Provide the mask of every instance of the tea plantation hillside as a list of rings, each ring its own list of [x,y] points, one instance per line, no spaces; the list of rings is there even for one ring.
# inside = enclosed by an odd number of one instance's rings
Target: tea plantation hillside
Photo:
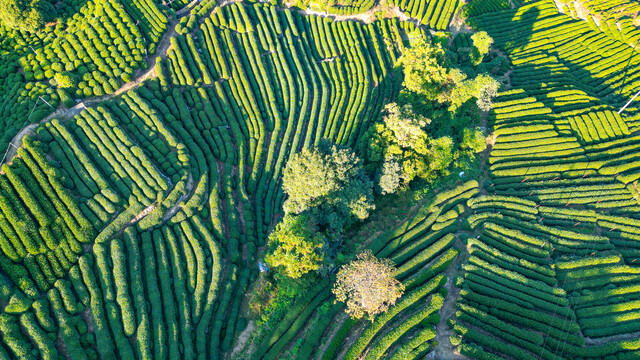
[[[61,104],[70,107],[74,105],[74,99],[79,99],[110,94],[132,79],[136,70],[147,67],[146,59],[154,53],[163,34],[167,31],[168,21],[166,14],[152,0],[128,1],[96,1],[64,0],[55,4],[61,16],[59,21],[35,33],[2,28],[3,41],[0,47],[1,108],[3,133],[0,139],[0,147],[5,148],[11,139],[26,124],[39,122]]]
[[[0,149],[6,149],[0,171],[0,359],[352,359],[640,359],[640,100],[633,98],[640,89],[640,7],[632,0],[551,1],[447,0],[259,2],[199,0],[9,0],[0,5]],[[387,260],[401,295],[385,302],[371,317],[352,317],[355,298],[338,302],[336,279],[363,253]],[[313,155],[316,162],[301,165],[308,173],[291,174],[292,163]],[[292,198],[308,195],[308,208],[293,210]],[[297,277],[282,269],[287,266],[308,265]],[[285,182],[313,178],[297,188]],[[274,254],[287,257],[272,266]],[[317,179],[306,175],[327,171]]]

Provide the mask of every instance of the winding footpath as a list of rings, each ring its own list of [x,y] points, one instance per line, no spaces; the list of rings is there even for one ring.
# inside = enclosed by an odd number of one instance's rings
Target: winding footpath
[[[146,80],[156,76],[155,67],[157,57],[166,58],[170,45],[170,39],[178,34],[174,28],[182,17],[189,14],[190,7],[200,0],[195,0],[184,8],[177,12],[175,17],[168,24],[167,30],[157,45],[155,55],[147,59],[147,71],[138,70],[136,76],[129,82],[124,84],[111,94],[82,101],[75,106],[67,109],[61,104],[56,110],[39,122],[27,125],[20,130],[12,139],[5,154],[0,166],[6,163],[10,164],[13,158],[17,153],[17,149],[22,146],[23,138],[27,135],[34,132],[34,129],[38,126],[54,119],[68,119],[73,117],[87,108],[101,103],[139,86]]]
[[[189,15],[191,10],[200,0],[194,0],[176,13],[176,16],[169,22],[167,30],[157,45],[155,55],[147,59],[147,68],[144,72],[141,68],[130,82],[124,84],[114,92],[100,97],[96,97],[82,101],[72,108],[65,109],[62,104],[52,113],[39,122],[27,125],[20,130],[12,139],[2,160],[0,166],[6,163],[10,164],[18,149],[22,144],[24,136],[34,132],[36,127],[54,119],[69,119],[89,107],[97,105],[143,84],[146,79],[156,77],[155,64],[158,57],[165,59],[171,46],[170,39],[177,35],[175,28],[182,17]],[[290,7],[280,8],[296,11],[303,15],[313,15],[331,18],[336,21],[361,21],[367,23],[376,20],[376,13],[382,11],[402,21],[411,21],[417,24],[416,20],[410,18],[396,6],[392,7],[378,4],[365,13],[349,15],[333,15],[326,12],[307,10],[294,10]],[[211,11],[218,8],[240,0],[226,0]]]
[[[189,15],[193,6],[201,0],[194,0],[182,9],[176,12],[175,16],[168,22],[166,31],[158,43],[155,54],[147,59],[147,69],[139,69],[132,80],[124,84],[113,93],[104,96],[87,99],[68,109],[60,105],[56,110],[39,122],[24,126],[12,139],[8,149],[0,164],[11,163],[23,141],[24,137],[33,133],[38,126],[54,119],[71,119],[89,107],[98,105],[137,87],[143,84],[146,80],[156,77],[155,65],[158,58],[166,59],[171,46],[171,38],[178,35],[175,28],[181,18]],[[454,333],[446,328],[446,321],[455,311],[455,302],[457,291],[453,282],[455,278],[455,268],[463,259],[461,255],[454,264],[447,271],[447,282],[445,286],[450,294],[442,310],[443,314],[442,319],[438,325],[437,334],[438,345],[428,358],[433,358],[450,360],[467,358],[454,352],[447,338]],[[336,21],[357,21],[368,23],[377,20],[377,13],[382,13],[387,17],[396,17],[402,21],[410,21],[419,26],[419,21],[410,18],[397,6],[384,6],[379,3],[365,13],[350,15],[334,15],[324,12],[305,9],[297,10],[287,7],[280,8],[295,11],[301,14],[328,17]],[[163,216],[162,221],[166,221],[178,212],[181,204],[193,195],[194,189],[194,179],[190,173],[187,185],[187,194],[179,199]],[[254,323],[250,322],[237,339],[232,352],[232,356],[241,352],[249,341],[251,335],[256,328]],[[154,202],[138,214],[119,230],[120,233],[127,227],[133,225],[154,210],[159,204]],[[469,32],[468,28],[463,25],[460,25],[451,30],[454,34],[458,32]],[[218,8],[240,0],[227,0],[217,6],[213,11]],[[88,313],[84,312],[83,317],[89,317]],[[203,17],[200,22],[207,17]]]

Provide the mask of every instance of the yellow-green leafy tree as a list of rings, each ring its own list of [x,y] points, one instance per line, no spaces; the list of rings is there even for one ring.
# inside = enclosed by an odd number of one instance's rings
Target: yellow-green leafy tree
[[[310,271],[317,270],[321,265],[323,258],[321,250],[324,240],[324,236],[318,232],[318,229],[313,218],[305,214],[299,215],[288,215],[278,224],[276,228],[269,237],[269,244],[270,250],[264,258],[267,264],[278,269],[287,276],[291,278],[298,278]]]

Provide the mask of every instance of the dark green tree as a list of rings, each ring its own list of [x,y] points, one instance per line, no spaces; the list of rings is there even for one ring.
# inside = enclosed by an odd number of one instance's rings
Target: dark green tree
[[[315,216],[321,226],[327,225],[331,228],[337,230],[355,221],[365,219],[374,208],[373,199],[373,183],[364,172],[361,161],[352,150],[340,147],[326,140],[322,140],[315,148],[306,149],[290,158],[283,173],[283,188],[288,197],[284,204],[285,214],[299,214],[308,210]]]
[[[450,136],[443,136],[433,139],[428,135],[427,128],[431,121],[423,116],[415,113],[411,105],[400,106],[394,102],[385,107],[386,113],[382,121],[373,125],[368,131],[366,136],[368,145],[363,152],[366,156],[369,172],[378,171],[378,191],[383,194],[394,192],[399,187],[407,184],[415,178],[431,179],[436,175],[442,173],[449,165],[453,159],[453,151],[454,145]]]
[[[463,137],[461,143],[461,148],[466,150],[468,149],[474,153],[478,153],[483,151],[486,147],[486,140],[484,134],[480,128],[476,127],[475,129],[467,128],[463,129]]]
[[[418,36],[412,40],[411,45],[403,54],[398,63],[403,67],[404,75],[404,79],[403,86],[408,90],[417,94],[426,96],[427,99],[434,100],[451,85],[453,81],[446,65],[448,61],[445,52],[439,44],[434,45],[427,39],[423,36]]]
[[[440,44],[434,44],[422,35],[412,40],[411,45],[398,61],[402,66],[404,74],[403,88],[414,98],[423,97],[422,101],[429,100],[449,105],[448,110],[453,113],[464,103],[474,98],[479,108],[486,111],[491,108],[491,99],[496,96],[499,84],[496,80],[482,73],[474,78],[467,78],[467,74],[456,68],[452,68],[450,62]],[[479,47],[476,51],[485,55],[491,43],[491,38],[478,33],[473,43]]]

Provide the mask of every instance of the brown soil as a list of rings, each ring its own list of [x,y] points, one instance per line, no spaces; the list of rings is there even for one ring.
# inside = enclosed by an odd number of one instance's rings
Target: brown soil
[[[181,196],[175,204],[169,209],[165,213],[162,218],[162,222],[165,222],[175,215],[180,209],[180,205],[187,199],[189,199],[193,194],[194,181],[192,173],[189,173],[189,177],[185,186],[187,195]]]
[[[156,203],[150,205],[141,212],[136,215],[130,222],[129,225],[133,225],[139,221],[147,215],[157,207],[159,205]]]
[[[415,19],[411,19],[396,6],[382,5],[378,4],[365,13],[349,15],[334,15],[324,11],[306,10],[298,10],[298,13],[305,15],[314,15],[332,18],[334,21],[360,21],[366,23],[370,23],[379,18],[375,13],[381,12],[385,18],[392,17],[396,17],[403,21],[410,21],[416,23]],[[285,4],[291,6],[293,4]]]
[[[586,21],[588,20],[589,10],[585,7],[583,5],[580,1],[574,1],[574,5],[576,10],[576,15],[577,17]],[[600,21],[601,21],[600,17],[596,16],[595,15],[594,20],[599,27],[600,25]]]
[[[11,141],[7,150],[0,165],[6,162],[10,164],[12,159],[17,153],[17,149],[22,145],[22,141],[24,137],[28,134],[33,132],[35,128],[38,124],[31,124],[20,130],[20,131]]]
[[[236,345],[231,353],[231,358],[234,359],[238,357],[236,355],[240,353],[245,347],[251,336],[256,328],[254,322],[250,319],[247,326],[239,335],[236,341]]]
[[[343,323],[348,319],[348,315],[342,313],[337,316],[337,320],[332,323],[332,328],[327,335],[322,338],[327,340],[321,343],[317,350],[316,356],[314,359],[318,360],[322,358],[322,356],[326,351],[331,342],[331,341],[339,330]]]
[[[447,360],[460,359],[468,359],[459,353],[450,342],[449,337],[457,334],[447,325],[447,320],[454,315],[456,310],[455,305],[459,292],[459,288],[455,287],[456,269],[460,263],[464,260],[465,256],[461,253],[448,268],[444,274],[448,277],[444,286],[448,292],[447,297],[445,298],[443,306],[440,310],[441,319],[436,328],[436,335],[435,340],[437,344],[433,351],[427,355],[427,359]],[[464,246],[460,243],[458,247],[463,250]]]

